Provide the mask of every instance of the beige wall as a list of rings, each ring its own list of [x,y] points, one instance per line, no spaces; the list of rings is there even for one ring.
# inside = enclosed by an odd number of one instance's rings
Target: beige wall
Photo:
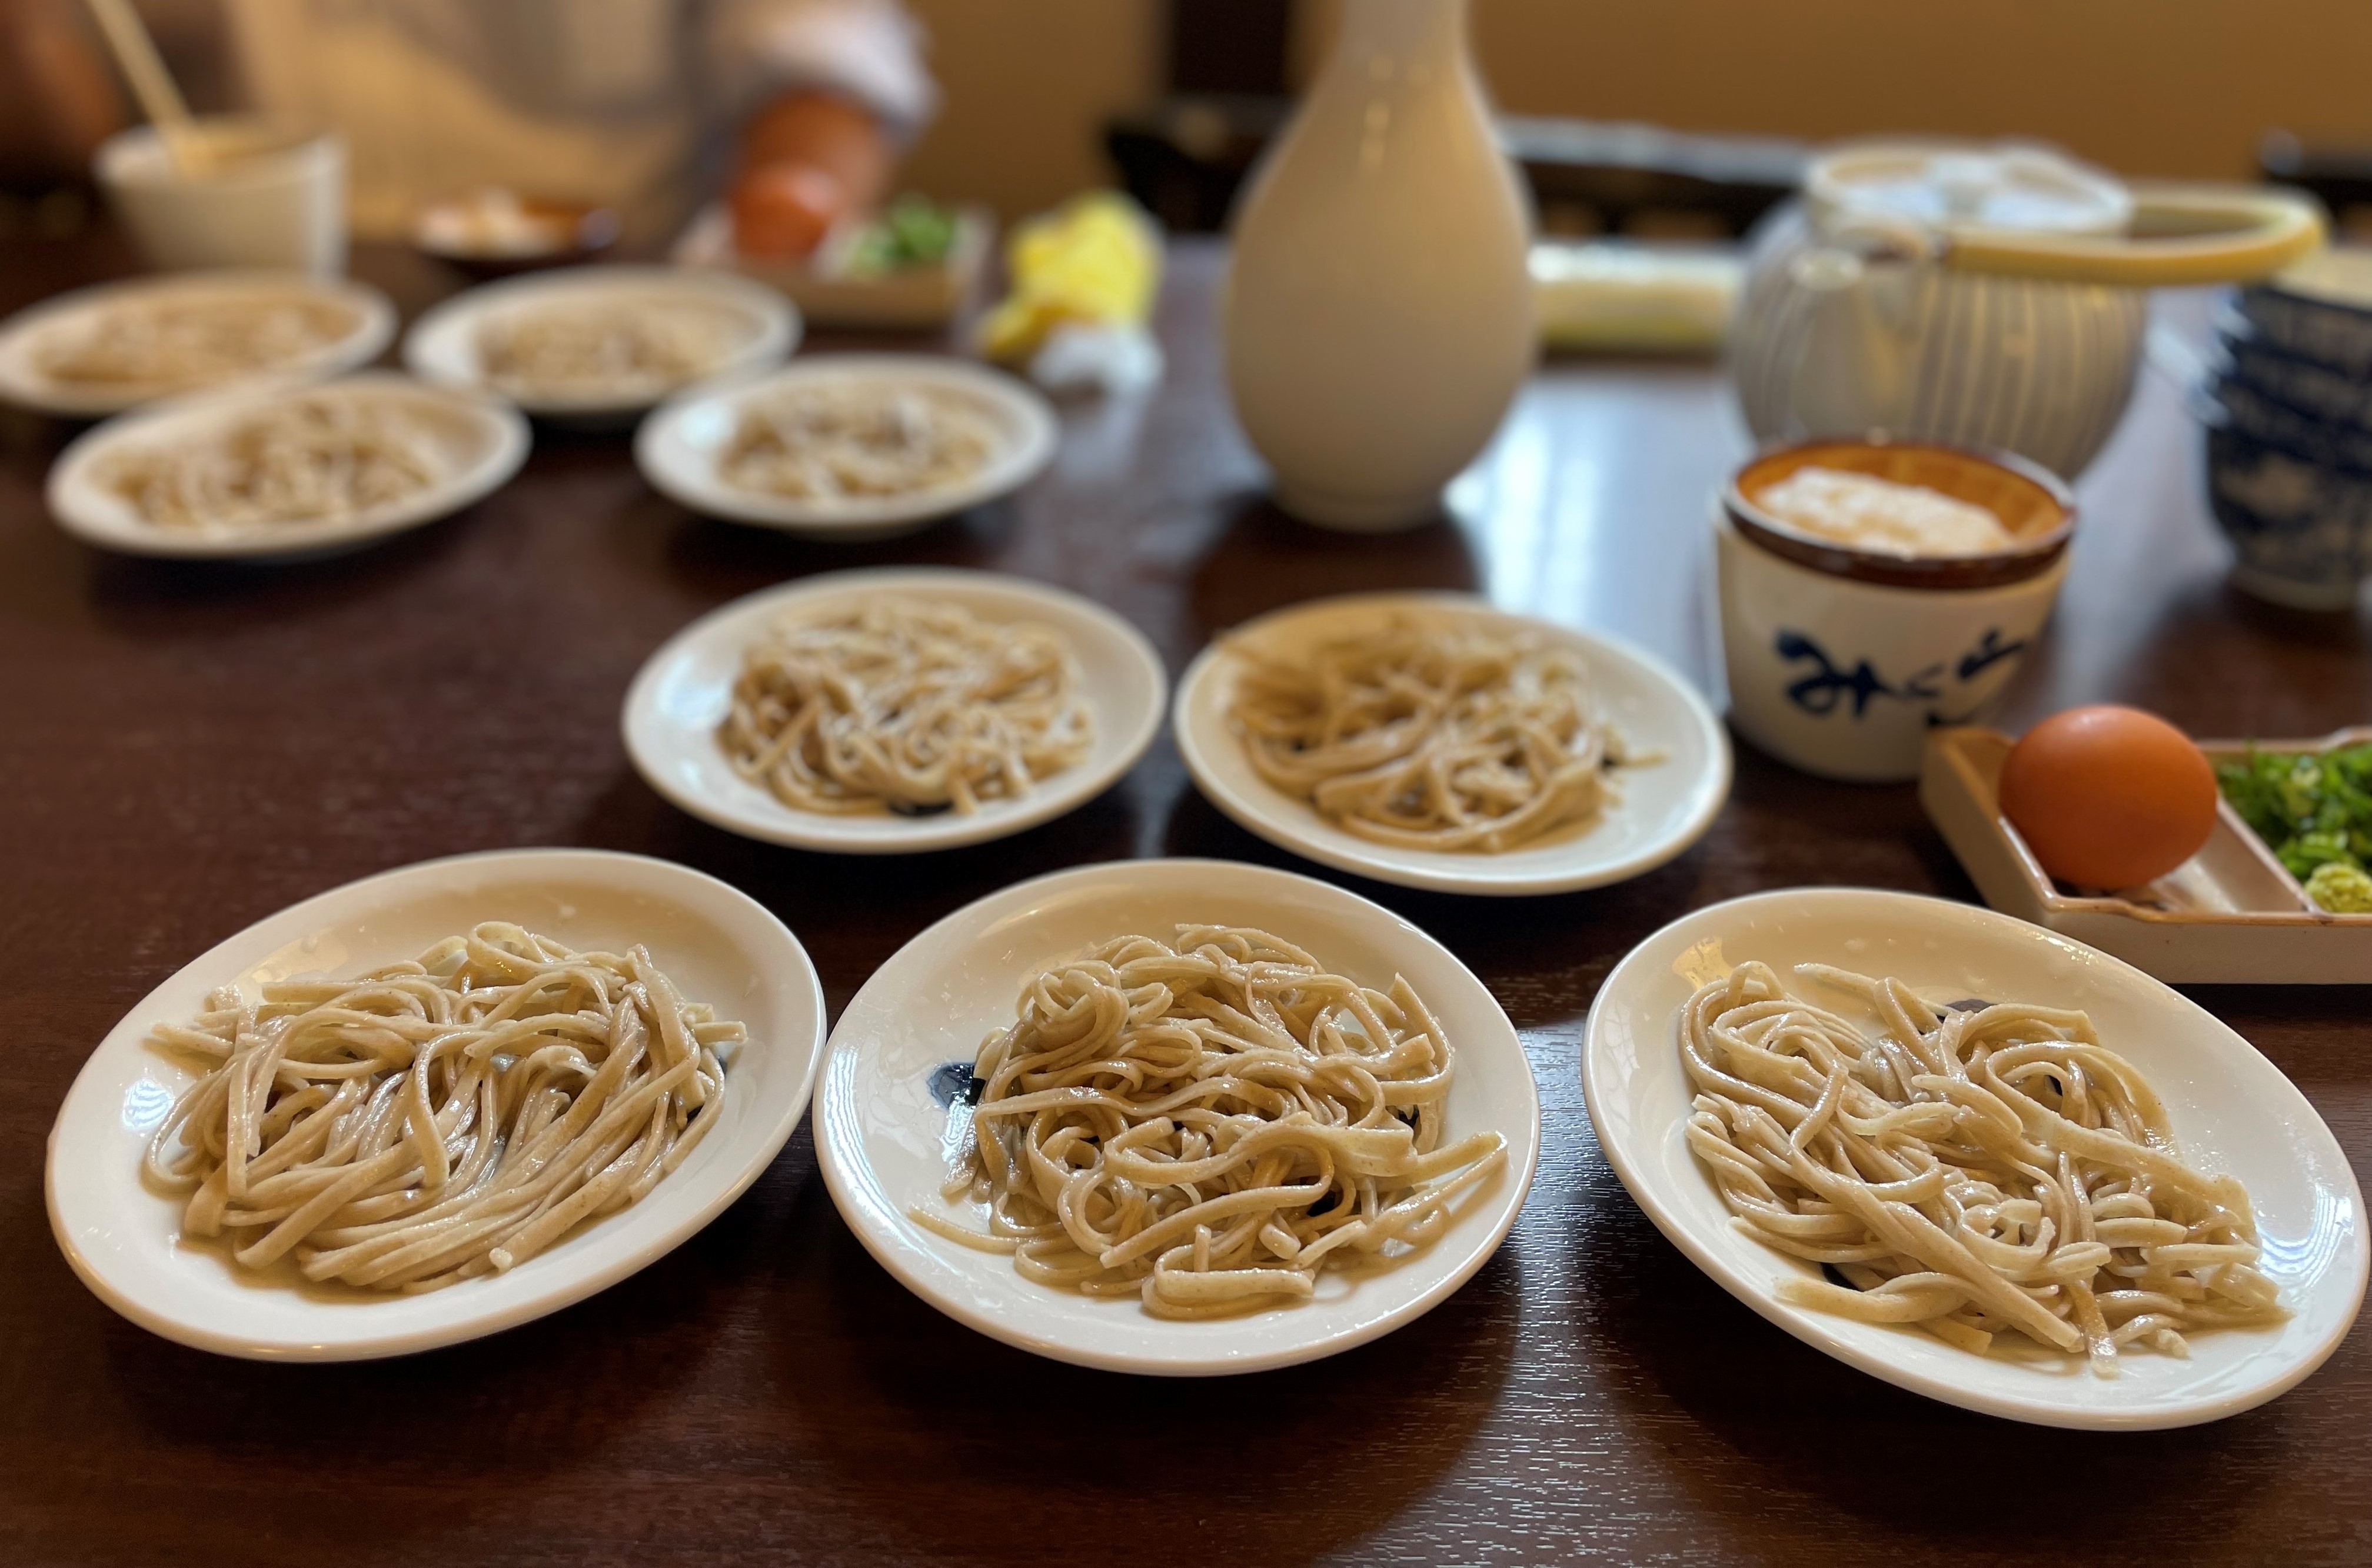
[[[1110,168],[1101,151],[1101,125],[1110,114],[1145,104],[1158,80],[1159,11],[1153,0],[905,0],[933,37],[931,63],[944,93],[943,111],[913,153],[903,182],[941,196],[991,202],[1009,216],[1039,210],[1082,188],[1111,181]]]
[[[2273,125],[2372,145],[2372,5],[2364,0],[1473,0],[1478,57],[1500,103],[1511,111],[1652,121],[1684,129],[1773,133],[1819,139],[1882,130],[2041,136],[2127,173],[2204,177],[2245,174],[2257,135]],[[1009,213],[1031,210],[1110,176],[1098,142],[1105,116],[1145,100],[1158,78],[1161,10],[1156,0],[907,0],[932,30],[947,110],[914,154],[911,182],[945,194],[993,201]],[[1317,54],[1337,0],[1320,0],[1299,54]]]
[[[2042,136],[2125,173],[2175,176],[2238,176],[2249,170],[2257,136],[2270,126],[2372,144],[2372,6],[2362,0],[1480,0],[1475,6],[1476,46],[1500,101],[1512,111],[1651,120],[1688,129],[1759,131],[1818,138],[1889,130]]]

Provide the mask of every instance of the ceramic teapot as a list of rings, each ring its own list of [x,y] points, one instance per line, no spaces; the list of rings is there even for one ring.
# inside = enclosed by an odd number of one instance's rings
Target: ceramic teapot
[[[1877,433],[2014,452],[2073,479],[2105,443],[2127,403],[2147,327],[2147,287],[2238,281],[2265,275],[2315,250],[2324,238],[2320,211],[2300,194],[2236,186],[2131,185],[2038,145],[1896,142],[1842,145],[1813,160],[1801,201],[1780,209],[1756,237],[1730,343],[1740,411],[1762,440]]]

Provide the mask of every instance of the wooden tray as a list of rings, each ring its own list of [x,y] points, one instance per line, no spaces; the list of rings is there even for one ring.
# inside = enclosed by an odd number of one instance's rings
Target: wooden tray
[[[1998,777],[2013,739],[1990,729],[1952,726],[1929,735],[1920,784],[1921,802],[1989,904],[2123,959],[2170,983],[2361,983],[2372,981],[2372,915],[2327,913],[2313,906],[2296,879],[2225,800],[2210,841],[2191,861],[2155,883],[2110,896],[2076,896],[2054,885],[1997,806]],[[2372,730],[2349,730],[2318,740],[2255,742],[2265,751],[2318,751],[2372,738]],[[2203,741],[2211,762],[2244,755],[2250,741]]]
[[[909,267],[883,277],[855,280],[834,273],[830,260],[843,249],[837,237],[827,238],[816,263],[743,259],[733,250],[731,215],[722,204],[711,204],[695,217],[671,249],[670,259],[680,265],[727,269],[779,289],[797,306],[808,326],[827,328],[917,330],[941,328],[951,322],[972,299],[987,261],[996,229],[995,216],[983,206],[958,207],[956,241],[947,260],[938,265]]]

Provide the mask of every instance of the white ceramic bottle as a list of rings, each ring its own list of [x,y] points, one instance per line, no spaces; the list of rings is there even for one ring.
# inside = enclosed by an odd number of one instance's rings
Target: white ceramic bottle
[[[1237,218],[1224,327],[1231,392],[1241,425],[1274,472],[1276,499],[1289,512],[1318,524],[1360,531],[1412,526],[1436,514],[1443,486],[1485,446],[1533,361],[1536,343],[1528,269],[1529,207],[1498,140],[1466,46],[1466,0],[1345,0],[1340,40],[1298,113],[1253,179]]]

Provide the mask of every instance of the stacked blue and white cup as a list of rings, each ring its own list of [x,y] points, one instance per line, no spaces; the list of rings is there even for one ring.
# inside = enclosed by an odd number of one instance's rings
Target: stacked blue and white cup
[[[2215,371],[2201,389],[2210,504],[2237,554],[2233,582],[2257,597],[2305,610],[2343,610],[2354,606],[2372,565],[2372,250],[2341,249],[2325,252],[2266,283],[2242,288],[2217,316]]]

